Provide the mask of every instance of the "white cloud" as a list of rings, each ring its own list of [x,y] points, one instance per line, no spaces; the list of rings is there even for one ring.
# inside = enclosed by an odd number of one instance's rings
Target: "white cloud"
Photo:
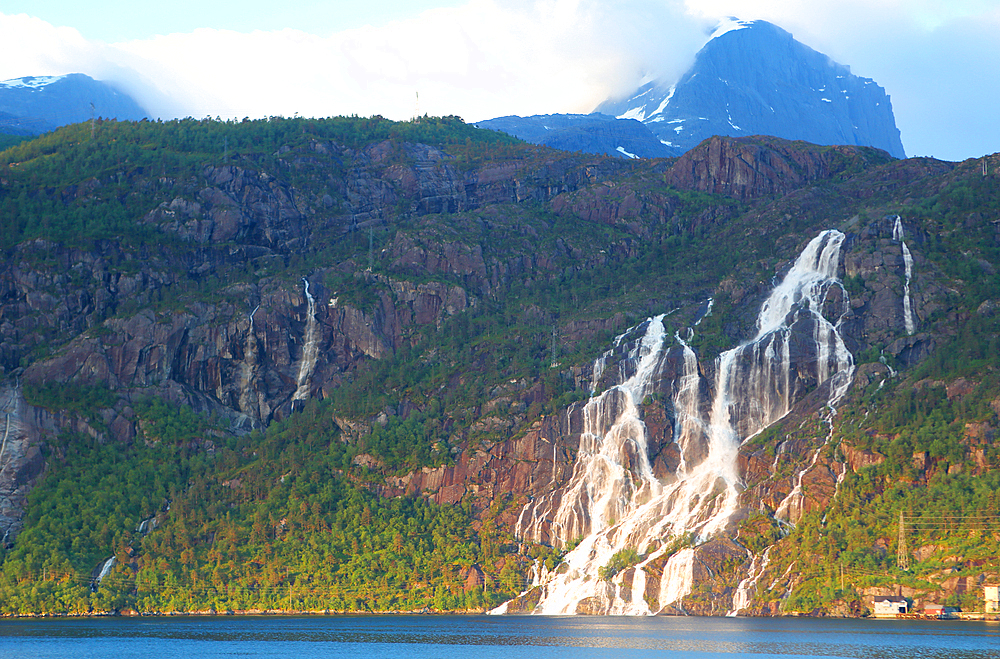
[[[1000,39],[1000,0],[814,0],[619,0],[471,0],[460,7],[431,9],[409,19],[321,36],[300,30],[240,32],[207,28],[110,45],[87,41],[75,29],[58,27],[27,15],[0,16],[0,78],[80,72],[120,83],[158,116],[242,116],[376,114],[399,120],[413,116],[419,91],[421,114],[458,114],[471,121],[509,114],[589,112],[606,97],[630,93],[643,77],[675,78],[688,67],[714,21],[726,15],[769,20],[791,31],[796,38],[881,84],[890,93],[907,152],[954,159],[1000,149],[1000,125],[990,115],[1000,89]]]
[[[429,10],[412,19],[356,29],[321,37],[297,30],[239,32],[204,29],[105,46],[86,42],[75,30],[54,27],[35,18],[0,16],[0,30],[22,31],[17,23],[30,20],[32,36],[0,47],[7,77],[76,71],[107,78],[109,73],[142,98],[157,115],[230,116],[377,114],[399,119],[411,117],[419,91],[421,113],[461,115],[471,121],[500,115],[565,111],[588,112],[611,93],[625,93],[650,71],[675,75],[689,64],[701,39],[701,23],[687,16],[680,1],[629,0],[610,7],[599,0],[474,0],[460,7]],[[127,76],[120,68],[127,63],[136,73]]]

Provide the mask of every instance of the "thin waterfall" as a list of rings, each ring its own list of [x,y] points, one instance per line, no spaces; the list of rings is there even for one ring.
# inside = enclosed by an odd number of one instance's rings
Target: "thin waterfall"
[[[660,315],[616,339],[616,347],[627,337],[634,345],[619,365],[620,383],[591,398],[582,409],[583,429],[572,477],[562,489],[528,503],[522,511],[516,531],[523,538],[557,544],[583,538],[542,586],[536,614],[572,614],[580,611],[645,616],[678,602],[691,591],[696,545],[727,529],[738,507],[742,484],[737,463],[739,443],[789,412],[796,396],[805,394],[803,379],[822,385],[829,382],[831,401],[839,397],[849,384],[853,363],[836,326],[822,315],[832,288],[837,287],[842,308],[846,310],[846,295],[836,276],[844,234],[828,230],[811,240],[783,280],[761,306],[755,338],[717,357],[714,387],[709,385],[699,367],[696,353],[676,332],[669,342]],[[648,458],[646,429],[640,407],[646,396],[669,388],[674,419],[673,437],[681,456],[672,480],[655,477]],[[633,569],[602,579],[597,574],[619,551],[635,549],[639,560]],[[595,375],[603,372],[608,352],[594,366]],[[659,584],[650,583],[650,575],[659,573]]]
[[[92,589],[96,591],[98,586],[100,585],[104,578],[108,576],[116,562],[116,557],[112,556],[104,561],[92,585]]]
[[[750,605],[753,597],[753,590],[769,564],[771,547],[769,547],[760,555],[754,555],[748,550],[751,562],[747,577],[740,581],[733,598],[733,609],[726,615],[733,618]]]
[[[3,462],[3,458],[6,453],[6,449],[11,431],[13,426],[16,434],[20,429],[19,424],[16,418],[12,420],[12,415],[17,415],[19,410],[20,402],[19,391],[20,385],[19,380],[9,391],[7,403],[4,406],[5,418],[3,439],[0,443],[0,473],[5,470],[7,465]]]
[[[259,308],[258,304],[249,315],[249,327],[245,343],[244,357],[240,370],[240,397],[239,402],[240,410],[245,413],[252,412],[255,417],[260,411],[253,398],[253,384],[257,377],[258,361],[258,343],[254,331],[254,317]]]
[[[912,307],[910,292],[910,287],[912,275],[912,267],[913,261],[911,253],[906,244],[904,238],[904,229],[900,216],[896,215],[893,228],[893,240],[900,242],[903,256],[905,273],[903,302],[904,312],[904,324],[907,335],[911,335],[915,332],[916,324],[915,316]]]
[[[308,399],[310,394],[311,377],[318,357],[318,324],[316,318],[315,301],[309,290],[309,281],[303,277],[304,287],[304,294],[307,300],[307,315],[305,335],[305,339],[297,377],[297,388],[292,398],[292,402]]]

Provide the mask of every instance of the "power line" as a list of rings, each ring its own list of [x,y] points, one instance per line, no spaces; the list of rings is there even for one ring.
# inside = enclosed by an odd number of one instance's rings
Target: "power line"
[[[905,524],[904,515],[900,511],[899,522],[899,532],[897,556],[897,567],[901,570],[908,571],[910,567],[910,558],[906,543]]]

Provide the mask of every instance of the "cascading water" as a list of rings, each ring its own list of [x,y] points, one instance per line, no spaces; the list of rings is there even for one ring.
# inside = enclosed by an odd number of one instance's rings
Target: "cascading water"
[[[95,592],[100,584],[103,580],[111,571],[116,561],[116,557],[112,556],[104,561],[102,564],[98,574],[95,579],[92,585],[92,588]]]
[[[13,432],[15,436],[21,431],[21,426],[18,421],[20,402],[21,400],[19,392],[20,385],[18,381],[13,387],[8,390],[8,397],[6,402],[3,406],[5,417],[3,438],[0,444],[0,474],[4,471],[11,460],[4,463],[3,459],[6,454],[8,440]]]
[[[912,307],[910,292],[910,287],[912,275],[912,269],[913,261],[911,253],[906,244],[904,238],[904,230],[900,216],[896,215],[893,228],[893,240],[900,242],[904,261],[905,275],[903,303],[904,309],[904,324],[907,335],[911,335],[915,332],[916,324],[915,316]]]
[[[564,543],[583,538],[542,586],[535,612],[545,614],[597,613],[647,615],[678,601],[691,591],[696,553],[692,546],[726,529],[738,508],[741,485],[737,460],[740,442],[788,413],[794,400],[809,387],[829,384],[831,402],[841,397],[849,384],[854,362],[835,326],[822,315],[829,297],[846,309],[846,294],[839,285],[833,295],[843,233],[827,230],[811,241],[759,311],[755,338],[717,357],[714,393],[700,371],[696,354],[678,334],[668,343],[661,316],[648,320],[644,332],[620,367],[621,382],[589,400],[582,411],[583,429],[571,479],[561,490],[533,500],[523,509],[515,532],[526,539]],[[662,391],[667,387],[674,414],[673,438],[681,454],[672,478],[654,477],[647,453],[647,434],[639,408],[645,397]],[[638,564],[604,580],[597,576],[616,554],[630,548],[638,552]],[[595,381],[603,372],[607,353],[594,365]],[[615,340],[618,346],[632,331]]]
[[[304,287],[304,293],[308,304],[304,345],[297,378],[297,388],[292,398],[292,402],[309,399],[310,394],[311,377],[316,363],[318,353],[318,330],[316,316],[315,301],[309,290],[309,281],[303,277]]]
[[[769,547],[760,555],[752,555],[750,567],[748,571],[748,576],[739,583],[733,598],[733,608],[726,616],[734,617],[749,605],[753,598],[752,590],[764,573],[769,564],[771,547]]]
[[[258,304],[249,316],[249,327],[246,339],[243,362],[240,371],[240,398],[239,403],[241,412],[259,412],[253,393],[253,384],[257,376],[258,360],[258,346],[257,339],[254,333],[254,317],[259,308]]]

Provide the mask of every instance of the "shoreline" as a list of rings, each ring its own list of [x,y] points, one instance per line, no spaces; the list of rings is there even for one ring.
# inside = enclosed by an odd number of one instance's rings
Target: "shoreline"
[[[296,617],[319,616],[333,617],[338,616],[466,616],[487,615],[488,609],[473,610],[439,611],[426,609],[403,611],[340,611],[328,610],[247,609],[219,611],[213,610],[154,612],[139,612],[132,610],[105,612],[71,613],[34,613],[0,614],[0,620],[39,619],[152,618],[208,617]],[[819,616],[797,613],[774,616],[734,616],[738,618],[815,618],[869,620],[916,620],[949,622],[957,620],[966,621],[1000,622],[1000,614],[977,612],[957,612],[953,618],[943,618],[936,616],[912,614],[893,616]],[[693,617],[722,618],[731,616],[647,616],[652,617]],[[533,614],[508,614],[502,617],[529,617]],[[607,618],[623,616],[592,616]],[[567,617],[592,617],[576,615]]]

